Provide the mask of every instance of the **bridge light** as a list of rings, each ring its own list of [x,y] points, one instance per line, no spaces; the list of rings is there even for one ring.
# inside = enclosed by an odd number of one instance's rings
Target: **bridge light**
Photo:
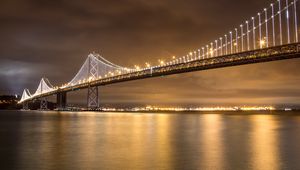
[[[279,7],[278,12],[279,18],[278,16],[279,22],[279,31],[280,41],[280,45],[284,44],[283,43],[282,32],[282,25],[281,14],[282,16],[281,11],[281,0],[278,0],[278,9]]]
[[[234,53],[233,52],[233,44],[232,35],[232,31],[228,32],[230,33],[230,54]]]
[[[173,56],[172,55],[172,59],[175,59],[177,57]]]
[[[290,28],[289,19],[289,7],[288,0],[286,0],[286,23],[287,29],[286,27],[287,31],[287,42],[290,43],[290,30],[289,26]]]
[[[240,25],[241,31],[241,51],[244,51],[244,42],[243,35],[244,37],[243,28],[243,24]]]
[[[249,23],[247,19],[245,23],[246,23],[246,28],[247,32],[246,30],[247,34],[246,32],[247,40],[247,49],[249,52],[250,48],[250,43],[249,32],[250,34],[249,27]]]
[[[259,37],[260,41],[262,39],[262,35],[261,24],[262,26],[261,21],[261,15],[259,12],[258,14],[259,26],[258,24],[259,28]],[[261,48],[262,48],[261,44],[260,47]]]
[[[212,57],[213,53],[213,49],[211,47],[209,51],[211,52],[209,52]]]
[[[261,47],[264,47],[266,44],[266,42],[263,38],[262,41],[261,39],[259,43]]]
[[[236,46],[235,44],[236,48],[235,49],[237,53],[239,51],[238,44],[239,46],[238,41],[238,37],[239,39],[238,34],[238,30],[239,29],[235,28],[235,33],[236,33],[235,37],[237,38],[235,38]]]

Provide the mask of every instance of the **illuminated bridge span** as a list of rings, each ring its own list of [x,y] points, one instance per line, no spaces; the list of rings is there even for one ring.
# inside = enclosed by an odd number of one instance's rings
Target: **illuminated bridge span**
[[[23,103],[24,108],[28,108],[28,102],[39,99],[41,102],[40,109],[47,109],[47,97],[53,95],[57,95],[57,105],[58,109],[65,109],[67,101],[67,92],[88,88],[87,108],[94,109],[99,106],[98,91],[99,86],[121,82],[147,78],[203,70],[225,67],[256,63],[273,61],[300,57],[300,44],[298,34],[299,30],[297,12],[298,0],[278,0],[267,8],[265,8],[255,16],[244,22],[238,27],[218,38],[206,45],[181,57],[174,56],[172,60],[167,62],[161,61],[159,65],[153,66],[147,63],[145,68],[136,67],[132,68],[123,67],[119,65],[110,62],[98,54],[94,53],[89,54],[79,71],[71,81],[59,87],[53,87],[46,78],[42,78],[37,89],[34,94],[31,94],[28,89],[24,90],[20,103]]]

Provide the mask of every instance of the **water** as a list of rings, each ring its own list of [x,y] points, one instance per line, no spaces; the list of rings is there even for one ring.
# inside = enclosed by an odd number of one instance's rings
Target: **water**
[[[0,111],[0,155],[1,169],[7,170],[12,169],[28,170],[35,169],[43,170],[78,169],[114,169],[118,170],[123,169],[137,170],[144,169],[164,169],[169,170],[184,169],[188,170],[201,169],[219,169],[242,170],[253,169],[257,170],[300,169],[300,112],[291,114],[284,112],[280,115],[270,115],[269,111],[264,114],[246,114],[242,112],[235,114],[221,114],[179,113],[120,113],[68,112],[10,111]]]

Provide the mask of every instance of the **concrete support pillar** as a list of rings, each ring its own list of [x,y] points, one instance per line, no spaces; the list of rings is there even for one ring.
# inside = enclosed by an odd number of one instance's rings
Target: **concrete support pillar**
[[[67,93],[65,92],[61,92],[57,93],[57,109],[60,110],[65,110],[67,106]]]

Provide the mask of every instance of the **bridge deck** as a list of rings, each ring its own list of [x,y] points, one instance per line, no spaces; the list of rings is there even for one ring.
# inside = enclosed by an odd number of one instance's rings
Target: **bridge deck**
[[[70,87],[62,88],[46,93],[32,97],[32,98],[24,101],[38,99],[44,97],[50,96],[62,92],[68,92],[95,86],[100,86],[134,80],[142,79],[161,76],[183,73],[195,71],[198,71],[211,69],[249,64],[274,61],[287,59],[298,58],[300,57],[300,43],[291,44],[273,47],[256,50],[233,54],[204,59],[195,60],[184,63],[177,64],[173,65],[169,65],[135,72],[126,74],[118,75],[112,77],[104,78],[81,84]]]

